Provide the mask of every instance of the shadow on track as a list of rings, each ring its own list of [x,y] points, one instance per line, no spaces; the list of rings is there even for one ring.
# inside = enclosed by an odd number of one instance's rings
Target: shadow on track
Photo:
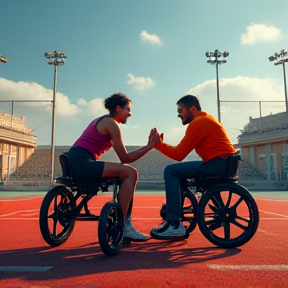
[[[22,279],[31,280],[36,280],[63,279],[73,277],[104,273],[109,272],[134,271],[140,269],[147,269],[147,271],[154,269],[164,269],[181,267],[183,265],[206,262],[212,260],[230,257],[240,253],[242,249],[226,249],[214,247],[185,248],[186,240],[176,242],[166,241],[149,240],[147,243],[134,243],[130,245],[123,246],[121,250],[116,256],[111,258],[104,255],[99,246],[98,241],[74,248],[65,248],[64,246],[53,248],[41,247],[0,252],[0,266],[37,266],[42,267],[51,266],[54,268],[48,269],[46,273],[34,272],[1,272],[1,279],[16,278],[18,273]]]

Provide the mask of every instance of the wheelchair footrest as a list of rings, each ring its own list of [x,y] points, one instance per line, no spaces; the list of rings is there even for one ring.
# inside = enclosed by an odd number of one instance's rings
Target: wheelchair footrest
[[[78,214],[76,218],[76,221],[99,221],[99,216],[98,216],[91,214],[90,215],[86,214]]]

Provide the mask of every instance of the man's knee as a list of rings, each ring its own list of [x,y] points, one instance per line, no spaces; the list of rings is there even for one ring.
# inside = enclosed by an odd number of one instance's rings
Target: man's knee
[[[171,175],[171,167],[170,166],[172,165],[167,165],[164,169],[164,178]]]

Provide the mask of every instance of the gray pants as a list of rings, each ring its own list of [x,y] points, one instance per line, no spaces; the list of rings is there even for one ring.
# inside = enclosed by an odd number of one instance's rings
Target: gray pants
[[[224,160],[220,158],[215,158],[207,162],[199,161],[190,161],[172,164],[166,166],[164,170],[164,176],[166,195],[166,211],[168,220],[177,220],[182,218],[181,204],[180,181],[188,178],[201,177],[216,176],[223,177],[227,175],[228,161]]]

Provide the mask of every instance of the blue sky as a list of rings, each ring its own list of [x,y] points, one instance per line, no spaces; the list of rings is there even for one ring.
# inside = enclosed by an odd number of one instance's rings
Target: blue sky
[[[203,110],[217,117],[216,71],[215,66],[208,64],[205,52],[217,49],[230,52],[226,64],[219,66],[220,95],[221,105],[221,120],[234,144],[244,124],[249,121],[249,116],[257,117],[259,103],[248,104],[244,101],[284,101],[279,103],[268,103],[262,113],[266,114],[285,111],[285,99],[282,68],[268,61],[268,56],[287,48],[288,0],[252,0],[177,0],[120,0],[63,0],[59,1],[19,0],[0,0],[0,54],[8,59],[7,63],[0,63],[0,100],[52,100],[53,92],[53,66],[48,65],[43,52],[64,51],[68,57],[65,61],[65,65],[58,68],[56,104],[56,145],[71,145],[91,120],[107,112],[103,106],[103,99],[118,91],[126,94],[132,101],[132,116],[122,128],[124,143],[128,145],[146,145],[149,130],[154,127],[163,132],[166,142],[175,145],[182,139],[186,128],[177,117],[177,100],[190,92],[199,98]],[[45,135],[39,135],[40,144],[50,144],[51,113],[45,119],[43,111],[39,114],[39,123],[32,123],[33,128],[46,125]],[[227,103],[223,101],[243,101],[242,103]]]

